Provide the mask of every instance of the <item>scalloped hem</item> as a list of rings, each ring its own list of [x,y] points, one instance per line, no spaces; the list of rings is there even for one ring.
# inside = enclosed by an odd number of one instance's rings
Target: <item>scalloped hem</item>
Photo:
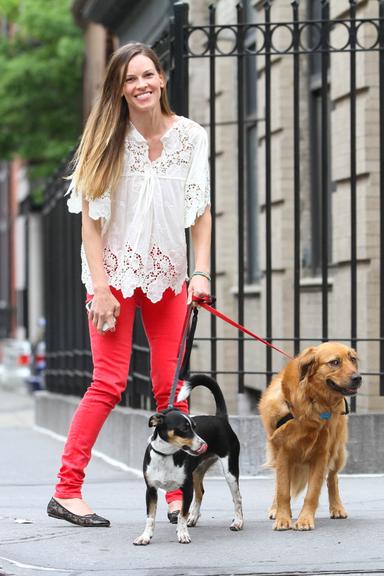
[[[144,295],[154,304],[160,302],[166,290],[171,289],[177,295],[181,293],[184,284],[186,280],[185,278],[175,286],[165,286],[159,297],[158,293],[155,295],[151,295],[149,291],[145,289],[145,287],[139,285],[134,287],[132,287],[127,290],[122,289],[121,285],[115,284],[110,280],[109,286],[117,290],[121,291],[124,299],[131,298],[137,288],[141,289]],[[93,295],[94,293],[92,284],[85,281],[82,281],[85,287],[88,294]]]
[[[184,228],[187,229],[194,225],[199,217],[203,215],[206,209],[211,206],[210,202],[203,207],[198,209],[194,214],[188,215],[184,224]]]

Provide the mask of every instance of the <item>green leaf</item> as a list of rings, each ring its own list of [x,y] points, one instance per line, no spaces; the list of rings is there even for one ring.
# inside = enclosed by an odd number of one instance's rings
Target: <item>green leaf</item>
[[[40,198],[45,179],[76,144],[81,128],[81,109],[83,42],[80,30],[74,24],[70,10],[72,0],[0,0],[0,15],[13,25],[8,27],[12,34],[0,37],[0,159],[9,159],[18,155],[31,164],[32,191],[36,185],[35,200]]]

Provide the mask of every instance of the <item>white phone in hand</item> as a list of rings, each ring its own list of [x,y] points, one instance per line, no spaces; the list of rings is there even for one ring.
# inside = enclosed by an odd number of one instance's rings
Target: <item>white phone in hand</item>
[[[102,328],[102,332],[106,332],[114,328],[116,323],[116,319],[114,317],[114,324],[115,325],[111,326],[106,322],[103,324]],[[88,313],[91,311],[92,303],[92,299],[85,304],[85,307]]]

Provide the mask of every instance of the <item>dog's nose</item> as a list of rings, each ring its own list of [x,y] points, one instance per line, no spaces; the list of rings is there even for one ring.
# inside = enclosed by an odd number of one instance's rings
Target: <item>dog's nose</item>
[[[351,380],[351,384],[353,388],[358,388],[361,386],[362,378],[360,374],[358,373],[356,373],[352,375]]]

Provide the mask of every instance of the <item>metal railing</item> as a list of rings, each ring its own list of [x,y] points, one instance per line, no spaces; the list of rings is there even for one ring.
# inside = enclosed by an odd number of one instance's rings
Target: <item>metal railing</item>
[[[188,21],[188,4],[180,2],[174,5],[174,17],[170,22],[169,33],[161,38],[157,46],[169,75],[169,86],[172,105],[176,113],[188,116],[190,95],[189,86],[189,64],[194,59],[208,60],[209,76],[209,120],[207,124],[210,138],[211,203],[213,216],[212,269],[212,293],[216,294],[217,250],[216,235],[217,147],[216,130],[219,123],[217,116],[217,93],[223,88],[217,81],[217,60],[231,58],[236,66],[236,117],[233,121],[237,128],[237,253],[238,265],[237,288],[237,322],[244,324],[247,264],[246,219],[246,160],[247,154],[246,129],[250,121],[246,114],[245,91],[248,58],[262,59],[263,71],[262,88],[265,105],[263,121],[265,138],[263,167],[265,200],[263,210],[265,233],[263,244],[265,266],[260,273],[263,279],[265,296],[265,334],[260,335],[267,340],[290,346],[289,351],[296,354],[305,342],[324,341],[332,337],[329,325],[329,183],[331,179],[329,156],[329,75],[330,55],[349,54],[349,191],[350,218],[347,224],[351,240],[349,261],[350,289],[350,328],[344,339],[353,346],[372,340],[380,346],[380,369],[375,374],[380,377],[380,393],[384,395],[384,290],[380,290],[380,332],[375,339],[366,338],[358,333],[357,228],[356,101],[357,97],[356,58],[359,53],[374,52],[378,54],[380,129],[380,286],[384,286],[384,167],[384,13],[384,0],[378,1],[378,18],[362,19],[356,18],[356,1],[349,0],[349,18],[330,20],[328,1],[322,0],[320,18],[300,20],[300,1],[292,1],[292,18],[290,22],[273,22],[271,18],[271,1],[264,1],[263,22],[247,22],[241,3],[237,8],[236,24],[217,25],[214,5],[209,8],[209,25],[191,26]],[[84,293],[80,283],[80,219],[68,214],[63,197],[64,189],[62,174],[58,173],[47,188],[44,212],[45,218],[45,261],[48,368],[47,373],[48,390],[81,395],[89,384],[91,376],[91,361],[84,306]],[[292,153],[293,157],[292,216],[293,221],[292,254],[293,283],[292,314],[293,333],[287,338],[273,333],[273,263],[272,193],[273,171],[272,142],[272,62],[275,57],[292,59]],[[302,198],[300,132],[302,128],[300,75],[303,58],[318,58],[321,111],[319,131],[321,138],[321,184],[319,192],[319,204],[322,216],[320,232],[321,336],[316,338],[303,337],[301,331],[301,283],[303,268],[301,261],[302,234],[301,207]],[[135,326],[133,353],[127,396],[122,401],[134,407],[150,408],[154,406],[149,375],[149,353],[143,330],[138,320]],[[244,392],[246,374],[264,374],[267,381],[275,371],[271,349],[265,348],[265,369],[258,372],[247,370],[244,348],[246,340],[241,332],[232,339],[218,338],[216,319],[213,315],[210,320],[210,365],[206,371],[214,374],[225,373],[218,364],[217,343],[228,339],[237,342],[237,367],[231,372],[238,375],[238,392]],[[200,49],[196,50],[195,34],[200,34]],[[369,44],[364,33],[369,28]]]
[[[349,0],[349,14],[347,18],[330,19],[328,0],[316,4],[322,7],[317,19],[300,20],[300,0],[291,1],[292,21],[274,22],[270,18],[273,2],[265,0],[263,19],[260,23],[247,22],[242,4],[237,4],[237,22],[233,24],[217,25],[215,5],[210,6],[208,26],[191,26],[188,21],[188,5],[181,3],[175,4],[175,27],[178,31],[175,59],[182,69],[180,91],[182,96],[180,112],[188,116],[188,68],[191,60],[209,60],[209,120],[212,203],[212,212],[216,215],[216,128],[218,124],[216,113],[217,92],[224,90],[223,86],[217,84],[217,68],[219,59],[231,58],[237,69],[237,153],[237,225],[238,247],[237,322],[244,324],[246,273],[245,207],[246,203],[246,133],[247,125],[245,97],[246,63],[248,59],[255,58],[262,62],[263,77],[261,81],[264,95],[264,114],[265,152],[263,170],[265,203],[264,207],[265,235],[263,240],[265,264],[263,272],[265,303],[265,334],[261,334],[267,341],[284,343],[296,355],[304,343],[325,341],[333,337],[329,324],[329,274],[330,228],[329,213],[331,170],[329,155],[330,110],[329,103],[329,75],[330,59],[346,53],[349,57],[349,127],[345,127],[350,140],[349,153],[350,218],[347,224],[350,237],[350,330],[342,339],[356,348],[360,342],[374,342],[380,346],[380,370],[365,373],[380,378],[380,393],[384,395],[384,312],[383,289],[380,290],[380,332],[375,339],[365,337],[357,330],[358,304],[357,273],[358,267],[357,242],[357,118],[356,105],[358,92],[356,75],[358,55],[367,52],[377,53],[377,69],[379,77],[380,169],[380,279],[380,287],[384,281],[384,186],[383,170],[384,150],[384,62],[383,53],[384,31],[384,1],[377,2],[377,18],[356,18],[356,0]],[[275,57],[292,59],[293,119],[293,191],[293,296],[292,300],[293,334],[289,338],[273,333],[273,260],[272,193],[273,171],[272,144],[272,64]],[[319,90],[321,102],[321,117],[319,129],[321,140],[321,170],[320,209],[322,214],[320,235],[321,321],[321,337],[303,337],[301,333],[301,284],[303,269],[301,262],[301,207],[302,202],[300,132],[303,126],[300,110],[302,98],[300,79],[303,58],[318,58]],[[244,378],[248,373],[245,364],[244,343],[246,339],[240,333],[237,339],[238,352],[237,357],[238,391],[244,392]],[[216,320],[211,318],[211,374],[224,373],[217,370],[217,341]],[[212,255],[212,293],[216,293],[216,244],[214,219]],[[265,352],[265,372],[267,382],[274,372],[272,352],[267,346]],[[195,35],[200,38],[196,49]],[[354,398],[351,409],[355,409]]]

